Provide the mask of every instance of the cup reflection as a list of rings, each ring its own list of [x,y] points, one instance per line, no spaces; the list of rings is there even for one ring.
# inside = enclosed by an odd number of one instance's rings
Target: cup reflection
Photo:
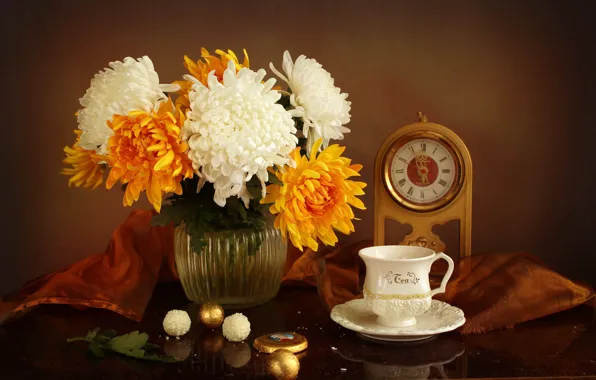
[[[360,339],[346,339],[339,342],[335,352],[343,358],[350,361],[362,363],[362,369],[364,373],[364,378],[372,380],[397,379],[409,380],[414,379],[443,378],[466,378],[465,348],[459,336],[440,336],[433,339],[419,342],[403,343],[380,343],[367,341],[364,345]]]

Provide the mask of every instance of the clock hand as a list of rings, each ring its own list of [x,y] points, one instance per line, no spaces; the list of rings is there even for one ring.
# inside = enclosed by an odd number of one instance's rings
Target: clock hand
[[[424,184],[428,184],[429,183],[428,178],[428,174],[426,171],[419,169],[417,172],[420,178],[422,183]]]
[[[417,173],[420,178],[421,182],[424,184],[428,184],[429,182],[428,177],[428,173],[429,171],[427,166],[428,158],[426,155],[422,154],[416,157]]]

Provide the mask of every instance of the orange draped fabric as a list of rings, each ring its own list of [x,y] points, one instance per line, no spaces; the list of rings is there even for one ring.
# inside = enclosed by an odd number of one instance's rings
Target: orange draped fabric
[[[571,308],[586,303],[592,306],[596,306],[594,291],[589,285],[576,283],[550,269],[537,257],[524,253],[507,253],[472,256],[459,260],[445,293],[433,297],[461,308],[464,312],[467,321],[460,331],[465,334],[478,333],[511,326]],[[338,304],[353,299],[362,297],[362,285],[365,273],[364,264],[357,254],[360,249],[371,245],[371,243],[363,242],[344,247],[339,247],[318,253],[309,251],[298,257],[285,275],[284,283],[305,283],[318,287],[320,296],[329,309]]]
[[[173,229],[150,226],[152,211],[133,211],[124,223],[115,230],[106,252],[86,258],[64,270],[41,277],[24,286],[18,296],[0,301],[0,321],[14,317],[38,304],[67,304],[77,307],[93,307],[110,309],[136,321],[140,321],[158,280],[171,280],[176,278],[173,255]],[[585,303],[594,303],[594,292],[591,287],[573,282],[546,267],[540,260],[529,254],[514,253],[510,254],[473,256],[460,261],[445,294],[436,297],[464,309],[467,321],[460,331],[464,333],[476,333],[509,326],[570,308]],[[310,286],[318,289],[322,301],[329,309],[335,305],[361,296],[361,286],[364,274],[364,266],[357,254],[358,250],[371,244],[363,242],[343,247],[324,248],[317,252],[307,250],[303,253],[293,248],[289,249],[283,282],[285,286]]]
[[[85,258],[65,270],[46,275],[31,282],[23,287],[20,292],[24,300],[16,309],[16,313],[40,304],[68,304],[79,307],[94,307],[110,309],[137,321],[141,319],[159,277],[163,265],[173,253],[173,229],[151,226],[150,222],[153,212],[136,210],[113,232],[111,240],[105,252]]]

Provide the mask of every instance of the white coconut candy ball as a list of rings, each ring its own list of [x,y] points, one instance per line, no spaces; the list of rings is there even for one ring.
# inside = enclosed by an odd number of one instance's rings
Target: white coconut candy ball
[[[183,310],[170,310],[166,315],[163,321],[163,327],[166,333],[171,336],[178,337],[182,336],[187,333],[190,329],[191,325],[191,320],[187,312]]]
[[[224,337],[230,341],[235,342],[242,342],[247,338],[250,333],[250,323],[247,317],[240,313],[237,313],[232,315],[225,318],[222,327]]]

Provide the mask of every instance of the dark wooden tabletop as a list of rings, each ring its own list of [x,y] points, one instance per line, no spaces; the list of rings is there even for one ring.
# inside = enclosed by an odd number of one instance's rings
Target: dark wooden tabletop
[[[251,321],[252,332],[246,343],[233,344],[226,341],[219,330],[206,329],[196,321],[196,306],[188,303],[179,284],[163,284],[158,286],[142,322],[136,323],[110,311],[93,309],[81,310],[59,305],[41,306],[20,318],[0,327],[0,379],[136,379],[269,379],[266,366],[267,355],[251,349],[252,340],[259,335],[279,331],[296,331],[308,337],[310,347],[300,355],[301,367],[298,379],[370,379],[483,378],[580,377],[596,379],[596,333],[593,309],[584,306],[508,329],[475,336],[462,336],[454,331],[423,342],[383,344],[368,341],[334,323],[320,301],[315,289],[283,288],[276,299],[259,307],[242,311]],[[114,329],[121,333],[137,330],[149,333],[152,342],[161,345],[167,353],[187,359],[183,362],[171,364],[147,362],[113,356],[98,360],[88,355],[84,345],[65,343],[68,337],[80,336],[98,326],[104,329]],[[194,329],[180,340],[166,340],[162,328],[162,321],[166,311],[177,308],[190,310]]]

